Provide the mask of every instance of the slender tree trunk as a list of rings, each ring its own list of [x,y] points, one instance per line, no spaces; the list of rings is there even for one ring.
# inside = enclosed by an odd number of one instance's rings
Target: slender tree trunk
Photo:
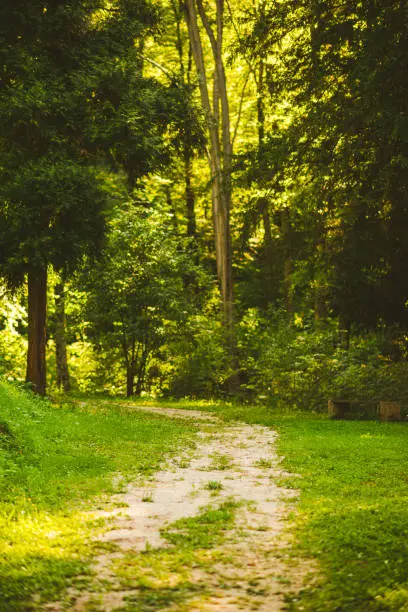
[[[185,130],[183,141],[184,175],[186,212],[187,222],[187,237],[196,239],[195,193],[192,186],[193,164],[193,155],[194,147],[193,147],[191,134],[189,130]],[[176,26],[176,47],[178,54],[181,79],[183,86],[191,87],[192,57],[192,53],[191,44],[189,44],[187,66],[185,66],[183,37],[181,28],[181,24],[183,20],[183,2],[180,0],[176,2],[173,0],[172,5]]]
[[[286,208],[281,211],[281,228],[283,244],[284,258],[283,268],[284,286],[284,301],[289,320],[291,320],[291,317],[293,309],[293,299],[292,301],[293,294],[292,285],[293,263],[292,257],[291,236],[290,213]]]
[[[143,349],[139,366],[135,392],[137,396],[140,396],[143,389],[146,371],[147,360],[149,353],[148,345],[146,344]]]
[[[127,397],[130,397],[134,395],[134,390],[135,368],[135,364],[132,362],[127,364],[126,369],[127,382],[126,393]]]
[[[263,197],[260,202],[260,211],[262,215],[264,230],[265,278],[266,276],[266,295],[268,304],[272,303],[273,289],[273,244],[270,215],[269,212],[269,202],[267,197]],[[258,142],[258,163],[259,167],[263,172],[265,165],[265,111],[264,107],[265,91],[265,65],[264,58],[261,57],[259,63],[256,82],[257,94],[257,120]],[[265,5],[261,4],[261,17],[264,17]]]
[[[224,0],[216,0],[215,32],[212,27],[201,0],[186,0],[186,16],[192,52],[197,71],[202,104],[209,137],[209,149],[208,153],[212,184],[212,201],[217,273],[220,282],[227,347],[230,355],[232,370],[236,369],[236,351],[234,330],[232,260],[232,251],[230,229],[232,155],[232,144],[230,132],[230,119],[225,71],[222,57]],[[201,36],[198,24],[197,10],[211,45],[214,75],[213,102],[211,103]],[[234,391],[237,384],[236,376],[232,376],[230,382],[230,391]]]
[[[65,289],[63,281],[56,283],[54,290],[55,302],[55,338],[56,357],[57,379],[57,386],[60,390],[62,388],[65,392],[69,392],[71,388],[70,383],[67,355],[66,334],[65,298]]]
[[[46,389],[46,363],[45,359],[46,351],[46,324],[47,290],[47,270],[45,266],[42,270],[30,270],[28,274],[28,347],[26,377],[26,382],[31,383],[34,391],[40,395],[45,395]]]
[[[230,215],[232,195],[232,145],[230,125],[230,116],[226,77],[222,53],[224,24],[224,0],[216,0],[215,33],[211,27],[201,0],[197,0],[198,11],[211,45],[214,64],[214,98],[213,113],[215,120],[215,128],[221,132],[218,141],[218,145],[216,165],[220,173],[217,185],[219,192],[217,216],[221,289],[224,308],[225,322],[232,352],[234,350],[233,311],[232,251],[230,225]]]
[[[257,116],[258,138],[258,145],[260,150],[261,156],[261,163],[263,163],[264,152],[263,147],[264,147],[265,133],[265,123],[264,100],[264,71],[265,73],[264,59],[261,57],[258,69],[257,90]]]
[[[268,304],[272,303],[273,299],[273,244],[271,224],[269,209],[269,203],[267,198],[263,198],[260,204],[262,214],[264,229],[264,245],[265,267],[266,289],[266,296]]]
[[[291,256],[286,256],[284,263],[284,288],[285,306],[289,321],[291,321],[293,310],[292,287],[293,262]]]
[[[314,318],[316,327],[318,327],[327,319],[327,282],[325,279],[323,271],[325,270],[325,253],[326,247],[324,237],[315,245],[315,253],[317,254],[316,269],[314,281]]]
[[[201,100],[204,112],[206,124],[210,138],[210,144],[208,153],[211,173],[212,185],[212,192],[213,214],[216,254],[218,278],[222,284],[223,270],[221,235],[224,202],[222,200],[222,170],[221,149],[218,124],[216,117],[216,112],[211,105],[201,38],[198,23],[195,0],[186,0],[186,15],[192,51],[197,71]]]
[[[186,149],[184,158],[185,188],[185,192],[187,215],[187,236],[194,239],[197,233],[195,211],[195,196],[192,184],[192,175],[193,171],[192,164],[192,157]]]

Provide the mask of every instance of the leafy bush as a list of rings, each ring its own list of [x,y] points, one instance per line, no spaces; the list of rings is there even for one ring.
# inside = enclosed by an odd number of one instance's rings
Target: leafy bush
[[[405,338],[395,330],[382,331],[352,335],[347,349],[342,346],[342,337],[334,321],[321,330],[299,326],[290,325],[281,317],[268,318],[260,315],[256,309],[252,309],[244,315],[239,327],[239,344],[245,388],[252,399],[260,398],[281,406],[294,406],[304,409],[323,411],[327,409],[327,400],[331,397],[358,400],[398,400],[408,403],[408,363],[405,353]]]
[[[162,389],[165,395],[180,397],[202,397],[209,398],[221,396],[228,376],[220,317],[217,312],[216,316],[197,315],[189,319],[183,337],[178,338],[168,349],[168,362],[166,381]]]

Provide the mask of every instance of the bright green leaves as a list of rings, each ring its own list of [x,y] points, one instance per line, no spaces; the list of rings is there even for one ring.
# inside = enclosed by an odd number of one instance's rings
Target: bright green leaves
[[[88,293],[87,316],[90,323],[89,333],[95,342],[120,352],[120,360],[126,365],[128,376],[128,394],[133,394],[133,378],[137,378],[137,395],[142,390],[149,358],[172,337],[178,334],[192,306],[188,299],[189,291],[185,286],[185,278],[194,271],[195,266],[184,249],[182,243],[173,230],[171,218],[166,223],[160,214],[129,203],[127,209],[121,211],[112,221],[108,243],[101,261],[86,272],[85,286]]]

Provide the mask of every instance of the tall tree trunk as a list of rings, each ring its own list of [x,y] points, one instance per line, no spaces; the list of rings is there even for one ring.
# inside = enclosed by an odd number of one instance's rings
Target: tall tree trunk
[[[185,190],[186,205],[187,213],[187,236],[190,238],[196,238],[196,234],[197,228],[196,228],[195,205],[195,196],[192,184],[192,156],[186,149],[184,157]]]
[[[315,244],[316,262],[316,270],[314,280],[314,318],[316,327],[318,327],[325,322],[327,315],[327,281],[324,274],[325,270],[326,251],[325,236],[323,235],[321,240],[320,240]]]
[[[65,291],[64,282],[62,281],[56,283],[54,290],[55,302],[55,336],[54,334],[56,352],[57,386],[60,390],[62,388],[65,392],[69,392],[71,388],[70,381],[67,356],[66,335],[65,297]]]
[[[267,303],[271,304],[273,300],[273,259],[273,253],[274,251],[270,216],[269,211],[269,204],[268,200],[265,196],[260,203],[264,228],[264,245],[265,267],[266,293]]]
[[[256,84],[257,92],[257,118],[258,140],[258,145],[261,158],[261,163],[263,166],[264,156],[265,125],[264,97],[265,93],[264,91],[265,87],[264,85],[265,79],[265,65],[264,58],[261,56],[258,68],[258,76]]]
[[[28,347],[26,377],[26,382],[31,383],[34,391],[41,395],[45,395],[46,389],[46,363],[45,359],[46,349],[46,318],[47,296],[47,270],[45,266],[42,270],[30,270],[28,274]]]
[[[272,303],[273,297],[273,244],[268,197],[264,196],[260,201],[259,208],[262,215],[264,230],[265,277],[266,279],[266,296],[268,304]],[[265,111],[264,107],[265,91],[265,62],[262,56],[259,63],[256,81],[257,99],[257,120],[258,142],[258,165],[261,171],[264,171],[265,165]],[[262,3],[260,7],[261,17],[265,18],[265,5]]]
[[[126,370],[127,384],[126,389],[126,393],[127,397],[129,397],[133,396],[134,392],[135,367],[135,366],[134,362],[127,363]]]
[[[292,317],[293,305],[293,289],[292,285],[293,263],[292,257],[291,234],[290,213],[289,209],[285,208],[281,210],[281,232],[283,244],[284,261],[283,264],[283,275],[284,301],[289,321]]]
[[[194,148],[190,131],[188,129],[184,131],[183,140],[184,176],[185,188],[185,195],[187,226],[187,237],[195,239],[196,237],[195,195],[192,185],[193,166]],[[192,50],[190,43],[188,50],[187,66],[185,66],[185,59],[183,37],[181,26],[183,19],[184,8],[182,0],[172,0],[172,7],[176,25],[176,47],[179,59],[180,77],[182,84],[190,89],[191,85],[192,59]]]
[[[236,368],[236,352],[233,319],[233,297],[232,252],[230,228],[232,154],[232,144],[230,132],[230,117],[225,73],[222,54],[224,0],[216,0],[215,31],[213,30],[201,0],[186,0],[186,16],[192,52],[197,71],[202,105],[209,137],[209,149],[208,153],[212,184],[212,201],[217,273],[220,284],[227,344],[230,356],[232,370]],[[213,97],[213,105],[210,99],[206,68],[200,31],[199,31],[197,10],[199,14],[211,46],[214,76]],[[237,386],[236,376],[230,378],[230,392]]]
[[[138,397],[140,396],[142,392],[145,379],[146,372],[147,360],[149,353],[148,345],[145,343],[142,353],[140,361],[137,375],[136,390],[135,392]]]

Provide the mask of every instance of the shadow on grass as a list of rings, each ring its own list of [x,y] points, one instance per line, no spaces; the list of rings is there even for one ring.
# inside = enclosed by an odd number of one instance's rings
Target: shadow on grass
[[[135,595],[126,596],[125,600],[129,608],[133,612],[146,612],[169,609],[170,606],[184,603],[193,597],[206,595],[206,588],[202,585],[193,584],[187,581],[175,587],[170,588],[166,587],[154,589],[146,587],[140,588]]]
[[[129,479],[148,475],[157,470],[163,460],[183,447],[193,444],[196,429],[193,425],[147,414],[119,413],[106,407],[101,411],[92,400],[80,407],[65,404],[57,406],[5,383],[0,384],[0,610],[9,611],[38,609],[36,599],[43,601],[55,599],[77,574],[84,574],[89,560],[89,540],[91,533],[95,533],[95,526],[86,514],[86,510],[102,504]],[[112,479],[120,474],[122,478]]]
[[[77,576],[81,576],[83,581],[88,572],[86,563],[82,560],[71,558],[56,558],[52,556],[31,555],[27,554],[18,559],[10,559],[4,558],[0,568],[0,612],[24,612],[34,610],[38,610],[42,602],[47,602],[54,599],[61,593],[74,581]]]

